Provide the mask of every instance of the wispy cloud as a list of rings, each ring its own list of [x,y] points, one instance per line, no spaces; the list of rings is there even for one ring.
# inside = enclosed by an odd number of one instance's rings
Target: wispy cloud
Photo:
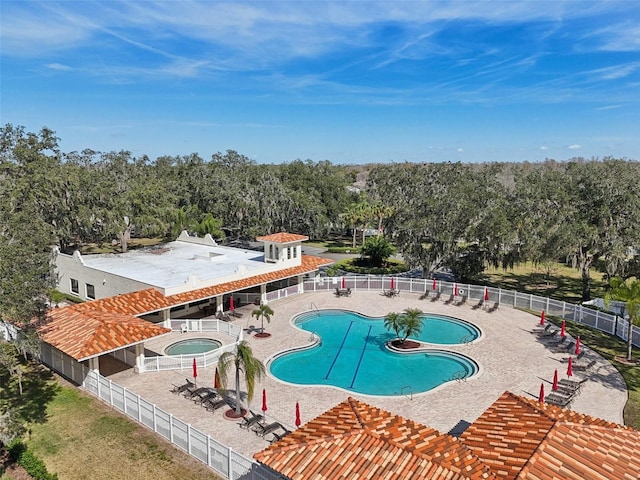
[[[576,150],[581,149],[582,146],[578,144],[573,144],[566,147],[571,150]]]
[[[59,63],[51,63],[44,65],[49,69],[59,71],[71,71],[74,69],[73,68],[67,65]]]

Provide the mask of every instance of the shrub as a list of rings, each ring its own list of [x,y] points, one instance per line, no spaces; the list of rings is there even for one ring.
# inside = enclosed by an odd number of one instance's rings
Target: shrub
[[[20,465],[36,480],[58,480],[57,474],[52,474],[48,472],[46,466],[43,461],[30,451],[29,451],[24,443],[20,441],[15,440],[9,444],[9,454],[11,459]]]

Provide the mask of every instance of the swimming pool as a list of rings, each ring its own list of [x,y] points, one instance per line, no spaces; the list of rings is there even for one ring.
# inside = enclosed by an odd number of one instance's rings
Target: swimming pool
[[[213,339],[201,338],[194,338],[176,342],[165,348],[164,353],[166,355],[179,355],[205,353],[217,349],[221,347],[221,342]]]
[[[453,352],[436,349],[406,353],[396,353],[386,348],[386,343],[395,338],[395,334],[385,329],[383,319],[367,317],[353,312],[338,310],[325,310],[302,314],[295,319],[295,325],[322,339],[319,344],[311,348],[284,353],[269,361],[269,370],[272,375],[285,382],[303,385],[326,385],[370,395],[397,395],[429,391],[446,382],[470,377],[478,371],[478,365],[469,357]],[[450,317],[425,315],[423,333],[415,338],[424,342],[447,344],[464,343],[480,336],[480,331],[470,323]]]

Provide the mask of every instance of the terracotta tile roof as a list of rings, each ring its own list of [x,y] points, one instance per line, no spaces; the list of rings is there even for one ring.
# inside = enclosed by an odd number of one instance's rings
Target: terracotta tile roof
[[[629,428],[614,423],[554,406],[518,396],[507,391],[495,402],[459,437],[480,458],[488,465],[498,478],[506,479],[531,478],[551,479],[578,478],[601,478],[590,475],[574,477],[566,476],[561,472],[579,468],[586,468],[587,462],[581,457],[590,455],[590,450],[596,450],[602,443],[599,439],[603,431],[610,432],[610,440],[620,434],[626,439],[629,435]],[[558,439],[566,438],[571,431],[579,432],[583,442],[582,446],[568,444],[563,446],[558,443]],[[569,448],[570,452],[568,456],[558,455],[553,462],[540,462],[540,459]],[[635,431],[635,448],[640,451],[640,435]],[[619,448],[608,445],[614,452]],[[535,469],[537,476],[530,476]]]
[[[155,289],[148,289],[84,303],[78,307],[96,311],[134,315],[140,315],[216,296],[230,293],[256,286],[315,271],[320,266],[334,263],[329,259],[304,255],[301,258],[301,265],[268,273],[257,275],[234,281],[170,296],[165,296]]]
[[[636,480],[640,478],[640,459],[637,454],[640,450],[640,432],[621,428],[613,428],[591,425],[579,425],[568,423],[559,423],[551,430],[543,443],[522,470],[517,478],[535,480],[552,480],[556,479],[569,480],[597,479]]]
[[[354,399],[350,398],[311,421],[259,453],[254,454],[254,458],[292,480],[352,478],[368,479],[372,478],[389,480],[413,478],[444,479],[495,479],[494,475],[467,447],[454,437],[442,434],[433,429]]]
[[[132,316],[100,312],[89,312],[76,308],[80,305],[54,309],[49,312],[50,321],[40,329],[41,339],[79,361],[142,342],[148,339],[169,333],[171,330]]]
[[[264,236],[256,237],[256,241],[265,241],[277,243],[290,243],[294,242],[305,241],[309,239],[309,237],[304,235],[294,234],[283,232],[279,232],[281,233],[277,233]]]

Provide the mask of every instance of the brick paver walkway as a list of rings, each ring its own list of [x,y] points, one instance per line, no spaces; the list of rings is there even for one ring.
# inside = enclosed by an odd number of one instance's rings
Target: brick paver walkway
[[[262,388],[266,388],[268,399],[267,421],[276,420],[294,429],[295,403],[299,401],[303,423],[311,419],[345,399],[348,395],[427,425],[446,433],[459,423],[471,423],[506,390],[536,399],[542,382],[550,393],[554,370],[564,379],[566,371],[566,354],[555,353],[536,336],[538,317],[505,306],[491,313],[472,305],[446,305],[442,300],[422,299],[417,294],[401,293],[398,297],[388,298],[377,292],[356,291],[349,297],[336,298],[332,292],[307,293],[271,303],[275,314],[265,330],[273,334],[269,339],[258,339],[250,334],[245,335],[257,357],[265,361],[280,351],[309,343],[310,335],[293,327],[290,322],[296,314],[316,308],[342,308],[373,316],[383,316],[392,311],[400,312],[407,307],[418,308],[427,313],[445,314],[472,322],[482,330],[483,336],[475,343],[450,347],[474,359],[481,367],[479,374],[466,381],[449,383],[434,390],[413,396],[383,397],[361,395],[327,387],[309,387],[288,385],[268,376],[258,383],[251,408],[260,412]],[[170,393],[171,385],[181,383],[192,374],[190,370],[136,374],[129,369],[112,374],[109,379],[120,384],[248,457],[267,446],[267,441],[239,427],[237,422],[224,419],[221,410],[211,413],[183,397]],[[622,412],[627,399],[626,383],[612,365],[588,349],[583,360],[597,359],[597,364],[589,374],[589,380],[571,406],[576,411],[619,423],[623,422]],[[213,337],[228,343],[234,340],[221,334],[182,334],[177,332],[145,345],[148,350],[160,351],[166,345],[188,336]],[[198,383],[213,385],[214,367],[199,370]],[[246,312],[243,318],[235,319],[234,323],[248,329],[253,325],[259,327],[259,323]]]

